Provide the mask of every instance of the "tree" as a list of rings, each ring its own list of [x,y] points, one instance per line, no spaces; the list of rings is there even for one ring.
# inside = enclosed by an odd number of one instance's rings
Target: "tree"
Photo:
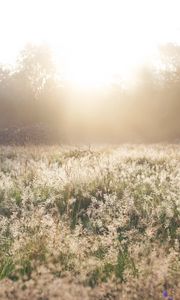
[[[16,78],[20,80],[22,86],[29,89],[31,92],[31,97],[37,100],[46,84],[50,81],[55,80],[56,70],[51,51],[49,47],[45,44],[37,46],[37,45],[28,44],[21,53],[17,61],[17,67]],[[23,86],[22,82],[24,83]]]
[[[54,123],[60,120],[62,115],[61,113],[62,109],[62,88],[57,78],[57,74],[55,65],[53,61],[53,57],[50,48],[46,45],[34,45],[28,44],[20,54],[17,60],[17,64],[15,69],[11,70],[4,67],[0,67],[0,122],[4,126],[14,126],[29,125],[41,122],[50,123]]]
[[[163,75],[164,83],[167,85],[172,85],[176,84],[180,82],[180,46],[177,45],[172,43],[168,43],[159,47],[160,58],[162,66],[161,74]]]

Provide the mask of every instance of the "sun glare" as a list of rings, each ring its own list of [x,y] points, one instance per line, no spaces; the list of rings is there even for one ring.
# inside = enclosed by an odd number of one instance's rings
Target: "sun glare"
[[[73,84],[80,87],[95,87],[107,85],[110,83],[114,74],[118,74],[128,80],[139,65],[142,64],[152,56],[158,43],[165,42],[172,38],[177,41],[180,24],[178,20],[178,1],[174,0],[170,1],[158,0],[147,1],[139,0],[135,1],[129,0],[75,0],[77,1],[67,0],[28,1],[18,0],[13,2],[6,0],[1,3],[3,13],[0,22],[0,26],[2,33],[2,46],[0,52],[0,57],[6,61],[14,59],[15,54],[21,49],[23,44],[30,42],[40,43],[45,41],[50,44],[55,54],[60,66],[63,59],[65,79],[69,81]],[[11,22],[6,25],[6,32],[2,25],[6,20],[2,18],[8,14]],[[12,41],[14,36],[17,41]],[[17,7],[21,7],[20,11]]]

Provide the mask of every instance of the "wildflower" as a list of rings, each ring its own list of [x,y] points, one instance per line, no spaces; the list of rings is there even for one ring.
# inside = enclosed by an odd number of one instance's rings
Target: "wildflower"
[[[168,297],[168,294],[166,290],[164,290],[163,293],[163,297],[166,297],[164,298]]]

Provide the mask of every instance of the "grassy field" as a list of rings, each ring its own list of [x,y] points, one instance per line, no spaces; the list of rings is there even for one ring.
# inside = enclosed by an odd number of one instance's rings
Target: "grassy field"
[[[75,300],[136,299],[140,300],[163,299],[163,290],[167,290],[168,294],[174,300],[180,299],[180,145],[122,145],[124,146],[78,147],[0,147],[0,154],[0,299],[19,299],[48,300],[52,299]]]

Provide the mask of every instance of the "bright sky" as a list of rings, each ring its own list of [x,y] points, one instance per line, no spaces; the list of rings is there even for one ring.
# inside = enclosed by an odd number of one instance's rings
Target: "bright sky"
[[[180,20],[179,16],[180,6],[180,0],[0,0],[0,62],[5,63],[13,63],[18,53],[27,42],[39,43],[46,42],[50,44],[59,61],[63,59],[66,69],[65,73],[66,78],[77,85],[85,86],[106,85],[111,79],[113,74],[119,73],[128,78],[135,68],[140,64],[147,60],[155,51],[157,44],[170,41],[180,43]]]

